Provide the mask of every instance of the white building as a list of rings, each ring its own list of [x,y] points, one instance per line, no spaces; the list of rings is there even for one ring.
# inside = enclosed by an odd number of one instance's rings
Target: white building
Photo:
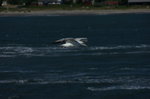
[[[7,6],[8,5],[7,1],[3,1],[2,4],[2,6]]]
[[[38,5],[46,5],[57,4],[61,4],[62,2],[62,0],[38,0]]]

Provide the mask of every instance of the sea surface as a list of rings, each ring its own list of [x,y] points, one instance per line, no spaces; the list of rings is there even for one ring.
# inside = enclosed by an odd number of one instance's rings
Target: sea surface
[[[61,15],[45,16],[1,16],[0,19],[0,99],[150,99],[150,14],[138,14],[122,14],[100,15],[76,15],[74,16],[70,15],[66,16]],[[52,44],[53,41],[68,37],[88,37],[88,47],[82,48],[63,48]]]

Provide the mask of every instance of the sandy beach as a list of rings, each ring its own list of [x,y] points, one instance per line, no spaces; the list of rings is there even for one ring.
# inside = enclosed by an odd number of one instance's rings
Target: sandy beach
[[[59,15],[89,15],[87,14],[99,15],[114,14],[120,14],[135,13],[150,13],[150,9],[128,9],[126,10],[48,10],[32,11],[12,11],[14,12],[10,11],[6,11],[0,12],[0,16],[44,16]]]

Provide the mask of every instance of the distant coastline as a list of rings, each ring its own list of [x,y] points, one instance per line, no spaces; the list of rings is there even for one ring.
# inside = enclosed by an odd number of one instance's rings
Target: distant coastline
[[[90,14],[95,15],[100,15],[115,14],[120,14],[135,13],[150,13],[150,9],[125,9],[121,10],[115,9],[109,10],[109,9],[107,10],[47,10],[31,11],[2,11],[0,12],[0,16],[44,16],[59,15],[86,15]]]

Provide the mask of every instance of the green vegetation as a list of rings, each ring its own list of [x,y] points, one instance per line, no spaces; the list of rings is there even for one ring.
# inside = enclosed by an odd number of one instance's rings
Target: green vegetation
[[[0,8],[0,11],[11,11],[26,12],[34,11],[49,10],[121,10],[136,9],[150,9],[150,6],[141,6],[137,5],[129,6],[124,5],[118,6],[101,6],[97,7],[91,6],[87,6],[75,5],[69,6],[71,5],[53,5],[49,6],[30,6],[19,8],[8,8],[10,9],[4,8]]]
[[[6,7],[0,7],[0,11],[16,11],[23,12],[21,11],[25,12],[42,10],[99,10],[103,9],[107,10],[112,9],[119,9],[123,10],[124,8],[124,10],[129,9],[150,9],[150,5],[129,5],[127,4],[127,0],[100,0],[95,0],[95,4],[94,5],[90,4],[82,3],[73,4],[73,3],[68,4],[64,4],[56,5],[58,4],[52,5],[54,4],[48,5],[44,5],[40,6],[31,4],[34,2],[37,2],[37,0],[7,0],[9,4],[11,4]],[[103,3],[105,1],[110,1],[108,2],[112,3],[112,1],[116,1],[120,3],[115,4]],[[0,5],[1,5],[3,0],[0,0]],[[10,5],[13,5],[13,7],[11,6]]]

